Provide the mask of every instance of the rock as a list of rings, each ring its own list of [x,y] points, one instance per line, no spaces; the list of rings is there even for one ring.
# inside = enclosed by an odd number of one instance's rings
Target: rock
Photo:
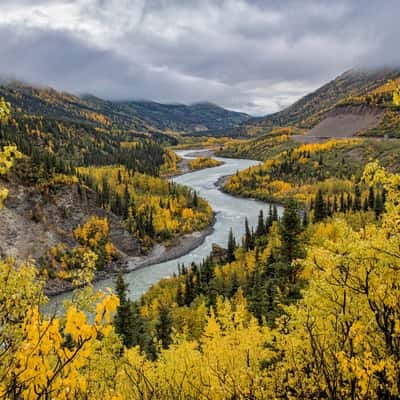
[[[212,250],[210,254],[210,256],[213,262],[216,263],[223,263],[227,258],[227,249],[226,249],[219,245],[215,243],[213,243],[212,246]]]

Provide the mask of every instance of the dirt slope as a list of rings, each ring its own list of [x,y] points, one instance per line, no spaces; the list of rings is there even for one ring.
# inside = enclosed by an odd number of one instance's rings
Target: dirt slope
[[[9,256],[21,261],[31,256],[37,260],[50,248],[60,242],[71,245],[75,244],[72,233],[78,224],[82,224],[92,215],[103,217],[108,216],[111,240],[122,253],[129,255],[137,255],[140,250],[138,242],[125,230],[120,219],[112,213],[108,213],[97,205],[95,193],[87,189],[79,190],[76,184],[70,186],[60,185],[53,187],[49,194],[44,194],[38,191],[35,186],[28,186],[20,183],[16,184],[1,182],[1,184],[9,189],[9,194],[4,207],[0,213],[0,256]]]
[[[376,127],[383,117],[383,111],[366,107],[339,107],[326,114],[325,118],[313,128],[306,133],[306,136],[321,137],[350,137],[368,129]]]

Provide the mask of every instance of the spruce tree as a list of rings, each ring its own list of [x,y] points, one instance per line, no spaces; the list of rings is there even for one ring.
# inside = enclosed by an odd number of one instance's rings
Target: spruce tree
[[[338,196],[334,195],[333,208],[333,213],[336,213],[338,210],[338,206],[337,197]]]
[[[374,189],[371,185],[369,188],[368,199],[368,208],[371,210],[375,209],[374,208],[375,198]]]
[[[125,219],[128,218],[129,213],[128,213],[130,201],[130,196],[127,183],[126,185],[125,183],[124,193],[123,210],[123,216]]]
[[[362,208],[364,212],[368,211],[369,206],[368,205],[368,198],[365,198],[363,202],[363,206]]]
[[[268,215],[266,219],[265,226],[266,233],[268,234],[271,227],[272,226],[273,218],[272,207],[270,203],[269,207],[269,211]]]
[[[260,210],[258,218],[258,222],[255,235],[257,236],[255,237],[260,237],[264,235],[266,230],[266,228],[264,224],[264,219],[263,210]]]
[[[192,269],[190,267],[187,272],[185,276],[185,284],[184,301],[185,305],[190,306],[195,296],[194,294],[193,281],[192,273]]]
[[[177,292],[176,301],[178,305],[180,307],[185,305],[185,301],[184,294],[181,283],[178,284]]]
[[[341,213],[345,213],[346,209],[344,197],[344,193],[342,191],[340,198],[340,209],[339,209]]]
[[[243,246],[246,251],[250,249],[251,248],[252,238],[251,232],[249,226],[248,220],[246,216],[245,221],[245,232],[243,240]]]
[[[171,344],[172,340],[171,341],[172,325],[173,321],[170,315],[170,311],[168,307],[162,304],[159,308],[159,318],[156,324],[156,333],[157,339],[161,341],[161,345],[165,350]]]
[[[326,216],[326,207],[325,203],[321,189],[318,189],[317,194],[315,199],[314,212],[314,222],[319,222],[323,220]]]
[[[278,219],[278,214],[277,207],[274,203],[273,207],[272,220],[273,221],[278,221],[279,217]]]
[[[235,260],[235,255],[236,243],[235,238],[233,234],[232,228],[230,228],[228,240],[227,249],[227,254],[228,262],[231,262]]]
[[[236,293],[240,286],[240,285],[237,274],[238,273],[234,272],[232,278],[231,288],[229,293],[229,297],[233,297]]]
[[[302,232],[302,227],[299,212],[299,205],[297,201],[293,199],[288,199],[285,203],[284,211],[280,227],[282,244],[281,249],[281,253],[285,262],[290,263],[295,259],[300,258],[304,256],[304,249],[300,235]]]
[[[197,193],[198,192],[194,191],[193,198],[193,207],[196,208],[198,207],[198,198]]]
[[[304,210],[303,215],[302,224],[303,228],[306,228],[308,226],[309,222],[309,218],[308,214],[306,210]]]
[[[376,217],[377,219],[382,213],[384,208],[382,200],[382,198],[379,192],[377,192],[376,195],[374,205],[374,209]]]
[[[362,207],[361,202],[361,193],[360,188],[358,184],[355,185],[354,194],[353,211],[360,211]]]
[[[125,281],[121,272],[117,277],[115,285],[116,295],[118,296],[120,303],[117,309],[116,314],[114,318],[114,325],[116,333],[122,337],[124,345],[128,347],[133,346],[135,341],[133,336],[134,326],[134,320],[133,315],[131,311],[131,303],[129,300],[127,295],[128,291],[128,285]]]

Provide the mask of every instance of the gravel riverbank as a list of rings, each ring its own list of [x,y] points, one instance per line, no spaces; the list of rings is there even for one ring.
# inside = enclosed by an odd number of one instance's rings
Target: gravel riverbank
[[[134,257],[124,256],[120,261],[109,266],[103,271],[98,271],[93,281],[96,282],[107,279],[115,275],[120,271],[127,273],[155,264],[164,262],[178,258],[187,254],[202,244],[207,236],[211,234],[214,230],[215,215],[212,224],[207,228],[201,231],[196,231],[174,239],[173,243],[168,247],[162,244],[156,244],[148,254]],[[51,297],[74,290],[76,287],[64,280],[55,279],[48,282],[45,288],[45,295]]]

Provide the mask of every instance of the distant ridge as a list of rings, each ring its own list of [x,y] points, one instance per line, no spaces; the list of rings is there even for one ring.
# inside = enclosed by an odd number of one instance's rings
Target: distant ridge
[[[247,114],[231,111],[210,103],[198,103],[190,105],[178,104],[164,104],[151,101],[109,101],[89,94],[81,96],[59,91],[49,87],[40,87],[21,82],[4,79],[0,89],[0,95],[10,102],[14,110],[23,110],[24,113],[49,117],[57,119],[69,119],[74,121],[92,124],[97,126],[110,127],[118,129],[129,129],[137,132],[166,131],[187,132],[229,128],[236,126],[250,118]]]

